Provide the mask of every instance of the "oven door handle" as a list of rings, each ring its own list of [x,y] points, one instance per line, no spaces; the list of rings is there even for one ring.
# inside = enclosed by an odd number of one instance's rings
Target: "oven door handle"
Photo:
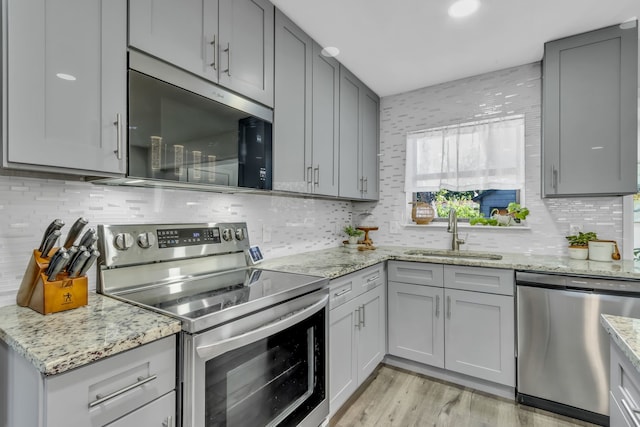
[[[276,321],[268,323],[258,328],[245,333],[212,343],[196,347],[196,352],[201,359],[209,360],[217,356],[260,340],[282,331],[312,316],[326,307],[328,300],[328,295],[324,295],[320,300],[304,308],[279,317]]]

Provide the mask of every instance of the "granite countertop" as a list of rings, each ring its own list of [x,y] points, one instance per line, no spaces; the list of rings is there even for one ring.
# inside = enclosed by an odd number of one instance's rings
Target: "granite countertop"
[[[11,348],[31,362],[43,375],[54,375],[156,340],[176,333],[181,330],[181,324],[179,320],[162,315],[98,294],[89,293],[88,305],[64,312],[42,315],[28,308],[15,305],[0,308],[0,339],[6,342]]]
[[[640,374],[640,319],[630,318],[605,314],[601,314],[601,324],[611,336],[613,340],[628,358]]]
[[[304,253],[264,261],[260,266],[262,268],[321,276],[331,279],[389,260],[414,261],[482,267],[502,268],[533,272],[596,276],[607,277],[621,279],[640,280],[640,264],[633,261],[620,261],[604,262],[584,260],[576,260],[564,257],[506,253],[492,253],[502,255],[500,260],[438,256],[410,255],[406,253],[416,250],[427,250],[443,254],[450,251],[421,248],[380,246],[376,250],[358,251],[342,247]],[[477,252],[461,250],[460,253],[482,254]]]

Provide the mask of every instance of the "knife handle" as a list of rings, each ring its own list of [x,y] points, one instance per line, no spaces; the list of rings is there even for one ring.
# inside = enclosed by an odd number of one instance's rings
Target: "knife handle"
[[[78,276],[84,276],[89,269],[94,263],[96,259],[100,256],[100,252],[96,250],[90,254],[90,256],[79,271]]]
[[[76,277],[80,276],[80,272],[82,268],[87,262],[91,256],[90,252],[86,251],[79,252],[79,256],[78,254],[72,262],[71,260],[67,269],[70,277]]]
[[[51,271],[48,271],[48,276],[47,280],[50,282],[55,281],[58,274],[64,269],[68,262],[69,262],[70,258],[69,254],[65,252],[57,258],[56,262],[50,265]]]
[[[96,230],[93,228],[89,228],[84,234],[81,239],[78,246],[82,246],[89,247],[95,242],[99,239],[98,238],[96,234]]]
[[[41,253],[41,257],[46,259],[49,255],[49,253],[54,246],[56,242],[61,235],[61,231],[59,230],[55,230],[49,234],[45,240],[44,245],[42,248]]]
[[[63,227],[65,223],[60,219],[54,219],[56,220],[52,221],[46,229],[43,236],[39,250],[42,254],[47,237],[55,230],[59,230]]]
[[[67,237],[63,246],[67,249],[71,247],[76,240],[80,234],[83,228],[88,224],[88,220],[80,216],[76,221],[71,227],[68,233]]]
[[[58,260],[62,255],[67,254],[68,250],[64,247],[60,247],[53,255],[50,260],[49,265],[46,270],[45,274],[48,276],[58,262]]]

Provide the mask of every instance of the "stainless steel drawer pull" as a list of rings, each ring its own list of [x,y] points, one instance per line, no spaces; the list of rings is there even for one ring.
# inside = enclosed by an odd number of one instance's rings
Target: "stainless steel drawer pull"
[[[369,283],[371,282],[379,279],[379,275],[377,275],[373,277],[367,279],[368,284]]]
[[[104,397],[98,394],[95,401],[89,403],[89,408],[92,408],[101,404],[120,395],[145,384],[157,379],[157,375],[153,375],[146,378],[139,377],[137,382],[105,396]]]
[[[314,168],[314,185],[318,186],[319,184],[319,164],[318,166]]]
[[[366,327],[365,309],[365,308],[364,304],[361,309],[362,313],[362,326],[365,327]]]
[[[116,117],[116,121],[113,123],[116,128],[117,135],[116,136],[116,150],[114,150],[114,154],[115,153],[118,160],[122,160],[122,125],[121,114],[117,112]]]
[[[335,293],[334,296],[334,297],[338,297],[343,295],[351,291],[351,289],[347,288]]]
[[[307,169],[307,184],[311,184],[312,182],[312,166],[308,166]]]
[[[621,402],[624,408],[627,412],[632,422],[635,427],[640,427],[640,423],[637,418],[637,414],[640,413],[640,410],[635,408],[631,408],[629,404],[625,399],[621,399]]]

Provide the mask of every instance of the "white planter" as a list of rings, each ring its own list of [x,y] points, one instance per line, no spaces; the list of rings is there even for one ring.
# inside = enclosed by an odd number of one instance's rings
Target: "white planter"
[[[589,255],[589,251],[588,247],[569,247],[568,249],[569,257],[572,259],[585,260],[587,259]]]
[[[349,236],[348,239],[349,244],[357,244],[358,242],[359,236]]]

